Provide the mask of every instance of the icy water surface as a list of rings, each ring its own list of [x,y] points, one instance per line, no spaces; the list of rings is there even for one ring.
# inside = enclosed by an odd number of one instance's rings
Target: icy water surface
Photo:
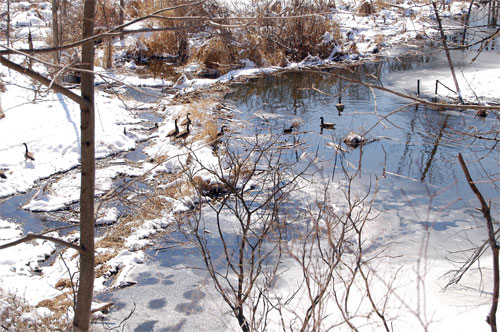
[[[465,183],[456,159],[460,151],[467,160],[480,159],[485,170],[497,167],[496,152],[489,154],[490,142],[476,141],[456,135],[456,131],[468,131],[472,127],[483,129],[499,123],[492,116],[482,119],[474,118],[475,112],[441,111],[411,107],[393,115],[369,131],[382,117],[408,104],[407,100],[376,91],[376,113],[374,95],[369,88],[337,79],[329,73],[294,72],[254,79],[247,84],[237,85],[224,103],[240,112],[233,113],[236,119],[249,121],[251,125],[240,127],[233,123],[226,123],[234,135],[275,134],[279,135],[295,121],[301,122],[293,135],[282,135],[283,146],[297,144],[298,148],[284,150],[289,161],[295,161],[306,152],[310,157],[317,153],[327,163],[314,164],[315,175],[325,182],[333,176],[337,182],[344,178],[341,170],[333,166],[343,161],[350,173],[361,163],[361,173],[356,179],[356,190],[363,191],[378,178],[380,189],[373,207],[383,213],[375,220],[370,222],[371,242],[366,244],[366,252],[388,243],[405,243],[396,250],[413,262],[413,257],[419,253],[420,235],[429,229],[433,234],[432,253],[443,260],[443,250],[452,248],[451,244],[463,245],[456,237],[456,233],[473,226],[476,217],[480,222],[481,216],[473,209],[478,205]],[[135,270],[131,278],[139,282],[134,286],[110,293],[102,298],[114,302],[115,306],[108,323],[116,328],[130,312],[135,311],[126,324],[125,331],[192,331],[200,329],[211,331],[235,331],[229,310],[215,291],[196,247],[179,245],[186,241],[182,234],[172,233],[158,245],[164,248],[149,250],[150,259]],[[445,61],[441,58],[421,57],[398,62],[390,61],[362,65],[340,72],[344,75],[374,83],[380,83],[375,76],[387,87],[416,91],[416,80],[447,69]],[[351,131],[366,133],[366,139],[374,142],[352,150],[342,143],[343,137]],[[207,222],[207,238],[213,257],[219,257],[221,248],[215,223]],[[319,123],[321,115],[327,121],[336,123],[335,129],[320,130]],[[435,86],[421,85],[422,94],[431,95]],[[346,109],[340,114],[336,108],[339,93]],[[339,152],[331,147],[331,142],[340,145],[348,152]],[[470,167],[474,177],[479,176],[477,164],[472,163]],[[298,210],[298,206],[285,206],[291,215]],[[205,212],[206,220],[214,220],[208,207]],[[481,186],[486,195],[495,194],[486,186]],[[232,222],[229,217],[222,224],[229,228]],[[485,234],[469,234],[470,240]]]
[[[474,227],[476,223],[482,223],[480,214],[473,209],[479,205],[466,182],[457,158],[460,152],[467,162],[473,178],[484,182],[486,173],[497,174],[499,155],[494,141],[479,139],[460,133],[487,132],[498,127],[498,120],[493,113],[485,118],[476,117],[476,111],[437,110],[419,106],[404,107],[413,101],[337,78],[335,74],[413,94],[417,94],[417,80],[421,80],[420,89],[421,95],[429,98],[434,97],[435,82],[433,78],[449,71],[444,57],[436,55],[369,63],[344,70],[332,70],[328,72],[292,72],[256,79],[245,85],[234,87],[234,91],[227,99],[228,104],[242,112],[240,118],[251,123],[246,134],[269,133],[281,134],[294,123],[301,123],[291,135],[283,134],[283,140],[298,147],[287,151],[290,161],[295,161],[306,152],[311,156],[318,152],[319,158],[328,162],[321,164],[318,175],[326,180],[334,176],[338,181],[344,177],[340,164],[346,165],[351,175],[360,164],[362,169],[356,180],[359,191],[366,190],[379,179],[379,191],[374,207],[384,212],[378,220],[388,229],[381,237],[393,239],[431,229],[435,231],[436,245],[441,246],[443,237],[449,240],[453,233]],[[354,149],[345,145],[342,140],[350,131],[362,134],[369,143]],[[498,196],[494,186],[480,182],[479,187],[485,196],[495,200]],[[335,123],[335,129],[320,129],[320,116],[326,121]],[[339,112],[336,107],[340,95],[345,106],[344,111]],[[490,55],[494,61],[499,60],[499,54],[495,53]],[[347,151],[342,152],[333,147],[334,143]],[[498,207],[493,203],[493,211],[498,211]],[[481,62],[478,66],[492,65]]]

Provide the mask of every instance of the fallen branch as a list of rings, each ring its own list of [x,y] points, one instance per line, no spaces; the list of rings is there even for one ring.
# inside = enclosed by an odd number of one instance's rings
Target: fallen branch
[[[417,102],[417,103],[425,105],[436,108],[449,108],[460,109],[483,110],[500,110],[500,105],[496,106],[475,105],[457,104],[453,104],[432,102],[422,98],[416,97],[393,90],[385,87],[371,84],[354,79],[341,75],[334,73],[330,74],[342,79],[369,87],[396,95],[403,98],[412,100]]]

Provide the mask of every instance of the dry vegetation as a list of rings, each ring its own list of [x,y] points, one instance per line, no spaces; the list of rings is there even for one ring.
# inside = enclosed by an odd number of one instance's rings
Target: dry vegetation
[[[241,60],[249,59],[259,65],[285,65],[290,61],[300,61],[310,54],[324,58],[329,56],[334,46],[342,42],[338,23],[329,20],[324,14],[334,7],[334,3],[322,1],[312,4],[301,1],[284,1],[271,5],[264,2],[255,4],[257,10],[249,8],[236,12],[232,12],[213,3],[206,3],[201,6],[182,8],[167,12],[148,21],[147,26],[158,28],[180,28],[182,30],[157,32],[141,37],[140,41],[147,50],[130,49],[128,53],[128,57],[149,58],[148,59],[168,57],[177,64],[196,61],[202,65],[200,72],[209,71],[214,75],[221,75],[241,65]],[[134,1],[127,4],[127,14],[133,18],[141,16],[159,9],[177,5],[178,1]],[[227,17],[244,16],[250,15],[258,17],[252,24],[226,19]],[[201,32],[206,40],[202,45],[189,45],[188,39]],[[205,18],[217,18],[221,28],[213,28],[206,24]],[[332,42],[325,43],[322,37],[328,32],[335,38]],[[241,24],[241,28],[226,29],[222,24]],[[180,20],[174,17],[198,17],[198,19]],[[101,16],[112,17],[104,8]],[[293,18],[281,19],[287,17]]]
[[[0,320],[2,323],[2,330],[9,331],[37,332],[64,331],[70,330],[70,321],[66,315],[68,306],[72,303],[67,306],[61,307],[56,303],[71,302],[65,294],[61,294],[57,299],[43,301],[36,307],[47,307],[55,313],[50,316],[44,316],[37,313],[34,307],[29,305],[22,299],[11,293],[9,293],[0,288]]]

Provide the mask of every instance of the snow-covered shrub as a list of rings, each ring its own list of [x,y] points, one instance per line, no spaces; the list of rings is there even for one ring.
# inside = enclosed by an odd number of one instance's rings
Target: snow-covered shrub
[[[0,288],[0,325],[3,331],[15,332],[19,331],[28,332],[44,332],[70,330],[70,324],[68,320],[62,319],[55,319],[51,316],[52,311],[42,307],[38,308],[30,305],[24,300],[18,296],[4,290]]]

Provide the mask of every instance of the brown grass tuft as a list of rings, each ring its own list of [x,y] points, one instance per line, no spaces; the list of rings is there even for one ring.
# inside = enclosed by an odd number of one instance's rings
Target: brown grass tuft
[[[386,0],[375,0],[373,3],[375,8],[379,10],[386,8],[387,8],[391,7],[391,3]]]
[[[219,130],[218,126],[216,122],[212,120],[209,120],[204,124],[203,131],[199,134],[200,138],[210,137],[210,141],[212,141],[216,139],[217,138],[217,134]]]
[[[300,61],[310,54],[315,56],[328,57],[333,46],[322,44],[322,37],[327,32],[340,36],[336,31],[339,25],[324,17],[316,14],[330,11],[327,4],[314,5],[304,2],[294,2],[294,5],[288,5],[282,8],[280,15],[294,17],[284,20],[260,20],[256,21],[261,25],[258,29],[247,31],[247,35],[258,34],[262,39],[255,42],[249,37],[249,42],[256,45],[255,49],[260,51],[262,57],[273,64],[278,64],[283,65],[284,60]],[[258,13],[266,14],[260,9]]]
[[[71,299],[72,296],[68,293],[64,293],[59,295],[52,299],[43,300],[36,305],[36,307],[45,307],[49,309],[53,312],[56,317],[62,317],[66,314],[69,307],[73,305],[73,301]]]
[[[180,54],[182,55],[180,60],[183,60],[187,54],[187,37],[185,33],[169,31],[154,32],[151,37],[147,38],[143,37],[140,38],[141,42],[147,47],[147,50],[145,56],[149,57],[162,56],[165,54],[175,55]]]
[[[54,287],[58,289],[70,288],[71,290],[72,286],[72,283],[70,279],[68,278],[62,278],[57,281]]]
[[[373,5],[369,2],[368,1],[364,1],[358,8],[357,10],[358,14],[362,15],[363,16],[368,16],[374,14],[374,9]]]
[[[196,53],[195,58],[207,68],[210,69],[217,69],[220,75],[226,73],[233,68],[236,60],[232,47],[230,47],[231,43],[219,36],[211,39],[200,48]]]

